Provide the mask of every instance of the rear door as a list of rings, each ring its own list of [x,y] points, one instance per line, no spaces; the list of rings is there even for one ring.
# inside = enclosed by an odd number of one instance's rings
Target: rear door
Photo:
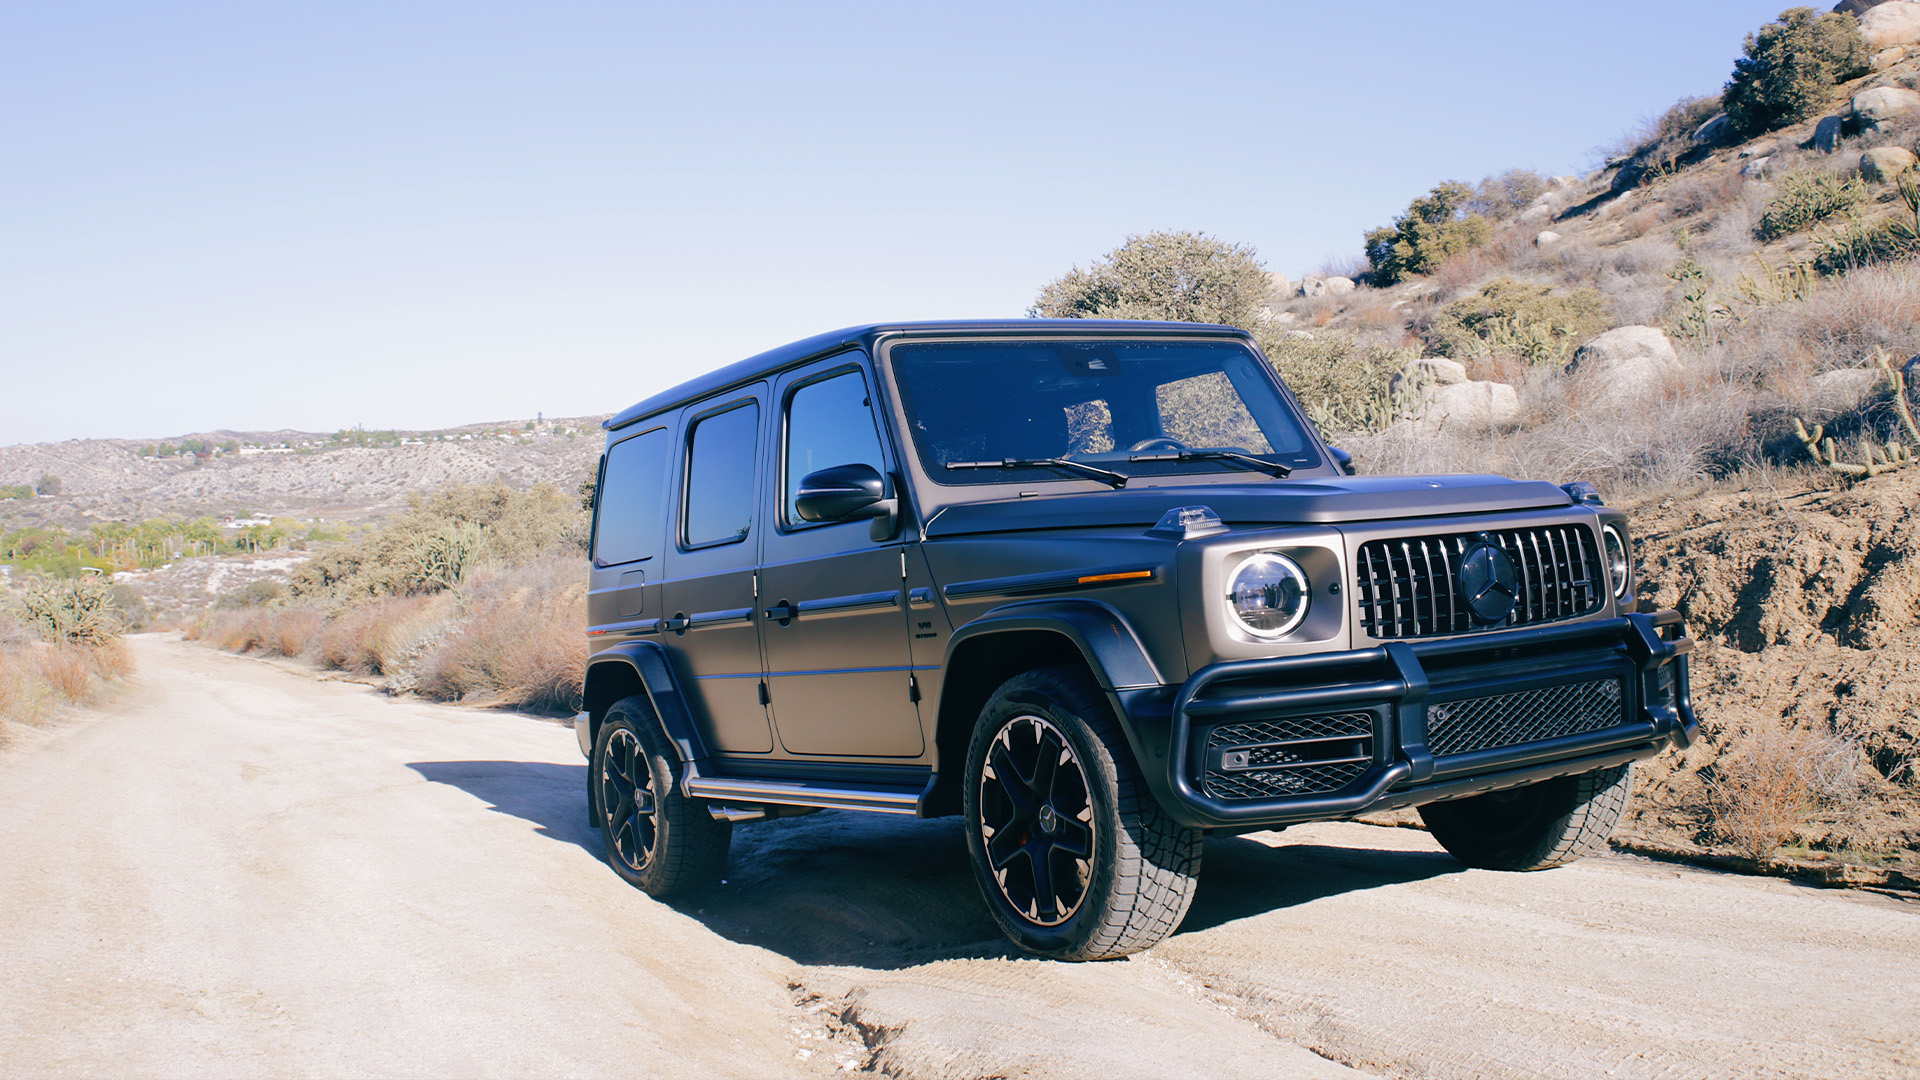
[[[722,753],[767,753],[774,744],[765,705],[754,585],[760,492],[759,468],[766,386],[763,382],[689,406],[684,415],[683,463],[679,475],[674,544],[669,547],[662,601],[662,635],[707,722],[710,748]]]
[[[870,380],[860,352],[844,354],[783,375],[774,386],[780,413],[772,456],[774,481],[761,500],[771,526],[764,534],[760,588],[763,643],[771,708],[781,747],[792,754],[874,757],[918,757],[925,748],[914,698],[902,543],[870,539],[869,522],[811,523],[800,520],[793,507],[800,482],[807,473],[832,466],[864,462],[888,476],[893,469],[877,427]]]

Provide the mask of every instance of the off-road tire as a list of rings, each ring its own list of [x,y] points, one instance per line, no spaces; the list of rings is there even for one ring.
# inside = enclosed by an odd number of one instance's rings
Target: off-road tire
[[[1022,949],[1059,960],[1095,960],[1119,957],[1151,947],[1177,929],[1191,902],[1201,859],[1202,835],[1170,819],[1149,793],[1106,698],[1082,668],[1063,666],[1026,672],[1004,682],[982,709],[969,744],[963,793],[970,858],[982,894],[997,923]],[[1015,738],[1039,751],[1051,747],[1056,770],[1076,764],[1085,784],[1083,795],[1069,772],[1058,773],[1064,811],[1089,829],[1091,839],[1063,841],[1060,851],[1076,864],[1066,880],[1081,888],[1080,899],[1071,905],[1017,907],[993,864],[988,829],[983,829],[983,810],[1006,826],[1010,798],[997,772],[987,774],[997,743],[1003,768]],[[1026,840],[1041,819],[1036,816],[994,849],[1007,858],[1001,869],[1016,873],[1021,859],[1031,882],[1036,848]],[[1046,834],[1065,836],[1072,825],[1056,812]],[[1040,861],[1054,860],[1052,840],[1034,837],[1034,843],[1049,845]],[[1091,851],[1083,861],[1066,848],[1083,844]],[[1031,796],[1035,790],[1023,776],[1019,782]],[[1006,857],[1009,838],[1018,853]],[[1048,772],[1046,782],[1051,791],[1056,774]],[[1034,777],[1042,775],[1035,755]]]
[[[1604,850],[1627,806],[1632,784],[1631,763],[1587,773],[1555,778],[1530,785],[1419,807],[1420,814],[1432,836],[1451,854],[1471,867],[1529,872],[1559,866]]]
[[[731,841],[731,822],[713,819],[704,801],[681,796],[674,782],[673,756],[645,697],[631,696],[612,705],[595,738],[589,773],[590,799],[612,868],[627,882],[659,899],[702,888],[718,879]],[[633,806],[643,798],[652,812],[634,815]]]

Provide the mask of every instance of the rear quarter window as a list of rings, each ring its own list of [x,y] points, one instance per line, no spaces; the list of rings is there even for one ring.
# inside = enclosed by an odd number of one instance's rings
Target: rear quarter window
[[[654,558],[660,553],[664,544],[665,498],[670,478],[672,441],[665,427],[645,432],[614,445],[608,452],[604,478],[596,499],[595,560],[598,565],[608,566]]]

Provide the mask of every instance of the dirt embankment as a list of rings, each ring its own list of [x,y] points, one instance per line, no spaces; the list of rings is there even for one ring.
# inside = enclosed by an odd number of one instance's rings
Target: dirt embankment
[[[1693,690],[1705,737],[1686,753],[1664,755],[1643,767],[1639,808],[1621,832],[1629,842],[1736,853],[1765,861],[1858,866],[1871,881],[1874,866],[1920,873],[1920,593],[1920,470],[1908,470],[1855,484],[1744,491],[1669,499],[1633,508],[1645,597],[1681,610],[1699,644]]]

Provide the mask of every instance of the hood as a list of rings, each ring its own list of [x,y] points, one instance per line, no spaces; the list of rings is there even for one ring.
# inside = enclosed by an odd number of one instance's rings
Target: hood
[[[1101,492],[1081,490],[1057,495],[953,505],[942,508],[927,522],[924,532],[929,537],[994,532],[1070,528],[1153,526],[1172,507],[1208,505],[1230,526],[1323,524],[1563,507],[1573,502],[1560,487],[1540,481],[1517,481],[1491,475],[1356,477],[1246,484],[1139,487]]]

